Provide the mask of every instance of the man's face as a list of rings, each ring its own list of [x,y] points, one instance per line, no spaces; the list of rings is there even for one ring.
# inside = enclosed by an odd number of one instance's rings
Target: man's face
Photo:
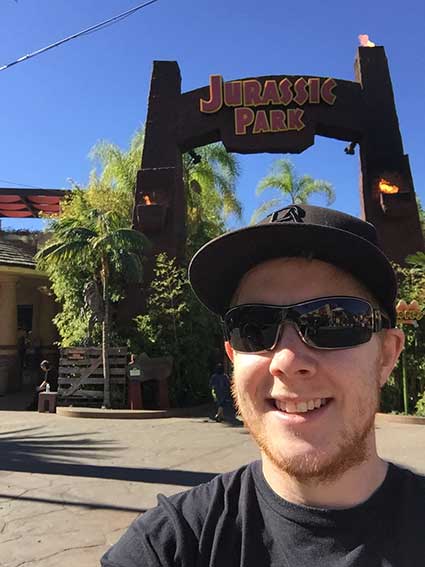
[[[279,469],[300,480],[315,479],[324,481],[339,477],[343,472],[367,459],[375,450],[374,429],[374,417],[379,405],[379,393],[391,370],[397,355],[393,340],[392,349],[385,348],[385,333],[399,333],[395,331],[383,331],[381,338],[375,333],[369,342],[350,349],[336,350],[320,350],[304,345],[291,323],[284,326],[279,342],[273,351],[259,354],[234,352],[226,342],[226,349],[234,364],[233,394],[245,423],[260,447],[263,457]],[[348,274],[329,264],[316,260],[282,258],[262,263],[243,277],[236,296],[236,304],[259,303],[282,305],[333,295],[362,297],[369,300],[368,294],[358,282]],[[319,405],[318,399],[325,405],[306,412],[298,411],[299,407]]]

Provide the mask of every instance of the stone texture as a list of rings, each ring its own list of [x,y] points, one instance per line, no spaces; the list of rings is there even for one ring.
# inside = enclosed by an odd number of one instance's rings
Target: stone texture
[[[99,558],[107,548],[115,542],[139,513],[155,504],[158,492],[170,495],[210,478],[213,474],[232,469],[258,457],[258,452],[245,429],[227,424],[218,424],[205,418],[176,418],[134,421],[88,420],[32,412],[0,411],[0,567],[52,567],[74,565],[89,567],[99,565]],[[425,445],[425,427],[414,425],[379,423],[377,427],[378,446],[382,456],[425,473],[425,453],[416,449]]]

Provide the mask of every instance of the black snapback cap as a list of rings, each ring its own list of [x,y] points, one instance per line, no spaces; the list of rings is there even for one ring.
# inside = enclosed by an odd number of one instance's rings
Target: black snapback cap
[[[281,257],[310,257],[327,262],[343,269],[362,282],[378,301],[381,307],[390,316],[392,327],[396,324],[395,302],[397,291],[397,283],[395,273],[388,259],[378,245],[376,229],[372,224],[347,214],[331,209],[307,205],[291,205],[273,212],[257,224],[223,234],[204,245],[193,257],[189,267],[189,279],[195,293],[201,302],[214,313],[222,316],[228,310],[233,296],[242,277],[255,266],[270,259]]]

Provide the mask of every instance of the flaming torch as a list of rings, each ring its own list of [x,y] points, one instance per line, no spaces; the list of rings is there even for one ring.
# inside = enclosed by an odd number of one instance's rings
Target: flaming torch
[[[156,204],[150,199],[151,198],[147,195],[143,195],[143,197],[144,205],[149,206]]]
[[[383,171],[381,174],[376,176],[374,184],[376,198],[379,200],[382,211],[388,216],[397,217],[404,216],[406,213],[406,206],[408,207],[411,196],[408,190],[406,179],[403,178],[398,171]]]
[[[138,207],[139,220],[142,231],[148,234],[160,232],[163,228],[165,223],[167,208],[166,203],[162,203],[160,198],[156,200],[155,191],[152,195],[144,194],[141,199],[141,203]]]
[[[381,193],[388,194],[395,194],[399,193],[400,189],[397,184],[393,184],[385,178],[381,178],[378,183],[378,186]]]
[[[365,47],[375,47],[375,43],[369,40],[369,36],[366,34],[360,34],[358,37],[360,44],[360,46]]]

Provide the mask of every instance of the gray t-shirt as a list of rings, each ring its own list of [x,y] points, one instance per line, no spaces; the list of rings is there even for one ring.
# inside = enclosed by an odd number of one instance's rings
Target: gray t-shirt
[[[339,510],[311,508],[290,503],[278,496],[269,486],[262,475],[261,462],[257,461],[235,471],[219,475],[209,482],[171,497],[158,496],[158,506],[139,517],[117,543],[102,558],[102,567],[332,567],[425,567],[425,478],[390,463],[385,481],[366,502],[352,508]]]

